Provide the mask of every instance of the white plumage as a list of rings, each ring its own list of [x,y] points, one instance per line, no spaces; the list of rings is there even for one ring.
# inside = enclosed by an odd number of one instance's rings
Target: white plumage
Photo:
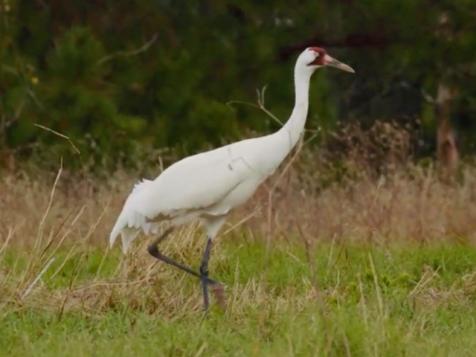
[[[199,218],[206,229],[209,240],[214,238],[225,220],[227,214],[235,207],[243,203],[251,197],[261,183],[272,174],[295,145],[303,132],[308,110],[308,101],[309,83],[312,73],[320,66],[330,65],[348,71],[353,71],[350,67],[339,62],[331,57],[321,48],[314,47],[306,49],[298,58],[294,70],[294,76],[296,97],[294,109],[288,122],[277,132],[263,137],[244,140],[182,159],[166,169],[154,180],[144,180],[136,184],[126,201],[110,235],[111,247],[120,234],[122,238],[123,251],[126,252],[130,244],[142,230],[146,234],[157,233],[159,221],[168,220],[175,226]]]
[[[246,140],[213,150],[188,157],[173,164],[154,180],[144,180],[136,184],[132,192],[127,199],[123,209],[111,233],[110,244],[112,245],[120,232],[122,236],[123,250],[127,251],[130,243],[142,229],[146,234],[156,233],[160,220],[171,220],[173,225],[182,224],[199,217],[208,225],[216,218],[224,217],[234,207],[244,202],[251,196],[262,181],[274,171],[286,154],[282,149],[280,154],[273,150],[275,144],[286,139],[276,135],[271,135],[265,138]]]

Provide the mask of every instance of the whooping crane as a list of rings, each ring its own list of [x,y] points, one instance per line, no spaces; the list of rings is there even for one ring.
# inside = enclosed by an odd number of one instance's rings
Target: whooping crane
[[[205,310],[209,307],[208,284],[217,287],[223,292],[221,285],[209,278],[208,263],[213,240],[232,209],[248,200],[262,182],[274,172],[296,144],[303,133],[308,111],[310,78],[317,68],[331,66],[347,72],[355,73],[351,67],[331,57],[322,47],[308,47],[298,56],[294,69],[295,103],[294,108],[289,119],[281,129],[270,135],[240,141],[209,151],[187,157],[173,164],[153,180],[143,180],[135,185],[127,199],[110,235],[110,245],[113,245],[117,237],[121,234],[123,251],[126,252],[130,244],[142,230],[146,234],[158,233],[158,223],[165,220],[172,224],[166,231],[148,247],[149,253],[156,258],[198,277],[201,281]],[[158,244],[177,226],[198,218],[206,231],[207,241],[198,272],[163,255],[158,248]]]

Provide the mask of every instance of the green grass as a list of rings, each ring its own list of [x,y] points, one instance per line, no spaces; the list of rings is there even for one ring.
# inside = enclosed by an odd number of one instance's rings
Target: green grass
[[[0,270],[5,278],[0,299],[0,354],[7,356],[135,356],[161,355],[180,356],[295,356],[346,356],[457,356],[474,355],[476,348],[476,249],[470,246],[446,243],[419,244],[401,243],[380,245],[324,243],[306,250],[301,241],[276,243],[269,249],[261,241],[247,241],[237,237],[223,240],[215,249],[210,274],[226,284],[228,309],[224,312],[215,304],[205,319],[200,309],[201,299],[198,282],[159,264],[153,265],[158,278],[117,291],[112,288],[102,291],[108,297],[95,297],[92,306],[83,307],[91,298],[84,289],[82,298],[63,309],[57,304],[47,304],[72,285],[80,287],[94,280],[112,281],[118,275],[117,268],[122,258],[115,252],[107,257],[102,265],[103,251],[98,248],[90,248],[83,254],[74,254],[55,277],[53,273],[67,254],[66,250],[57,252],[55,264],[43,277],[43,282],[24,300],[18,298],[21,288],[15,289],[15,281],[28,266],[28,256],[12,248],[4,255]],[[145,254],[125,277],[134,281],[151,261]],[[198,245],[183,259],[196,264],[199,259]],[[169,305],[173,298],[185,303]]]

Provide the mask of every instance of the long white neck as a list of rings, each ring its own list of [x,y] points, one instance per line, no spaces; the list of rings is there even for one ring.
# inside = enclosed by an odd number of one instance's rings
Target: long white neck
[[[278,131],[282,135],[286,135],[289,139],[289,150],[291,150],[296,144],[300,138],[304,130],[308,112],[309,100],[309,88],[312,72],[296,66],[294,70],[295,100],[295,104],[290,117],[284,126]]]

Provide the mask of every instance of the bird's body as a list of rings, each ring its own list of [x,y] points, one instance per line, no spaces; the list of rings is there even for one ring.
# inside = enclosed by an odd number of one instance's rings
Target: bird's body
[[[119,217],[111,233],[110,240],[111,245],[118,235],[122,234],[123,250],[127,251],[130,243],[141,230],[147,233],[156,233],[159,221],[168,220],[174,225],[184,224],[193,219],[202,218],[205,225],[214,218],[226,216],[233,208],[247,201],[266,178],[273,173],[293,146],[286,132],[279,132],[263,137],[244,140],[202,153],[185,158],[175,163],[162,172],[154,181],[144,180],[136,184],[132,192],[129,196]]]
[[[204,286],[205,305],[208,306],[208,297],[206,293],[206,287],[209,282],[207,266],[211,240],[215,237],[230,211],[250,198],[262,182],[274,172],[296,144],[303,132],[308,110],[308,98],[310,78],[317,67],[329,65],[352,72],[352,69],[329,56],[322,48],[308,48],[299,57],[294,68],[295,104],[291,116],[285,125],[275,133],[261,137],[243,140],[209,151],[187,157],[173,164],[152,181],[144,180],[136,185],[127,199],[110,235],[110,244],[113,245],[117,237],[121,234],[124,252],[141,231],[147,234],[157,233],[159,221],[168,220],[175,226],[196,219],[201,219],[207,233],[208,241],[202,264],[200,275],[160,254],[156,249],[150,247],[149,252],[158,258],[200,277]],[[201,271],[205,266],[206,274]]]

